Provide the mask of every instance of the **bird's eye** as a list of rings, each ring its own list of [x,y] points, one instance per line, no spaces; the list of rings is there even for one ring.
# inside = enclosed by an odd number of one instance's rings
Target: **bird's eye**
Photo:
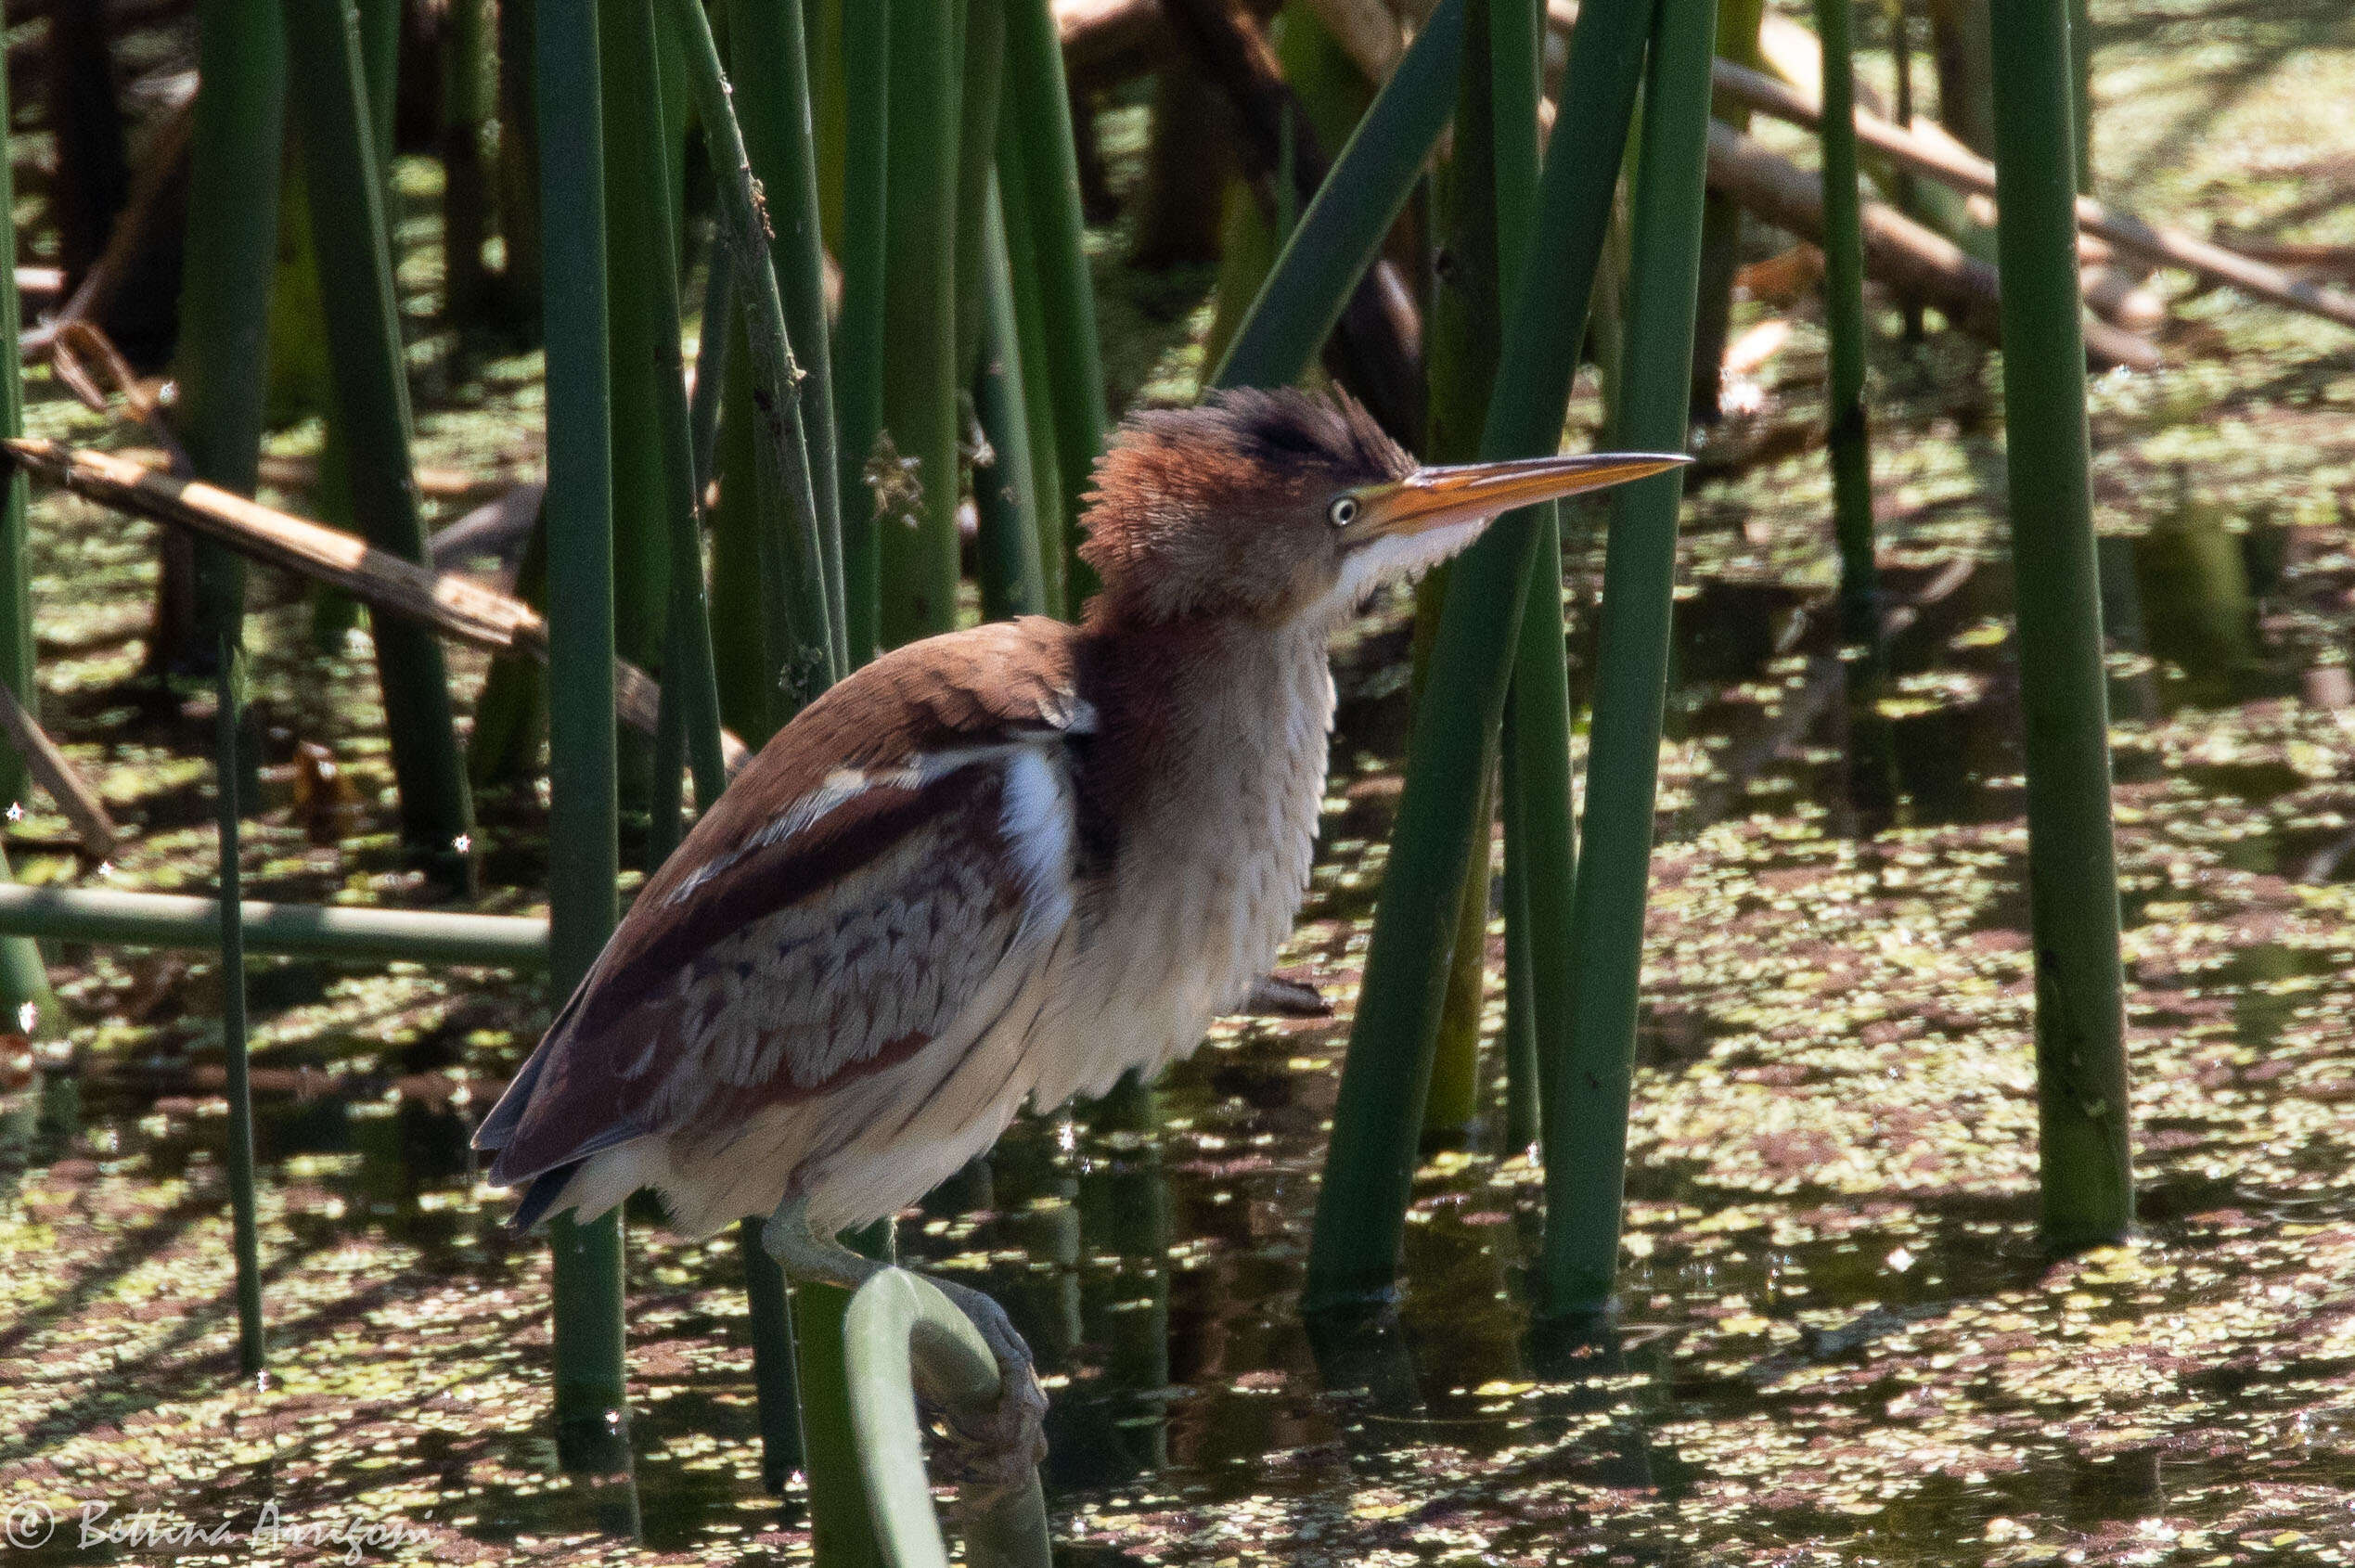
[[[1346,528],[1357,519],[1359,508],[1358,500],[1352,495],[1342,495],[1332,501],[1328,511],[1329,521],[1334,528]]]

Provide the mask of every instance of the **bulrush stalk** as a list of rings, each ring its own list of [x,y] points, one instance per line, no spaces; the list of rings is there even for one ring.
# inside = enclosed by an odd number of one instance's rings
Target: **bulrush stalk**
[[[883,330],[887,251],[885,186],[889,136],[889,49],[891,5],[878,2],[846,6],[842,17],[842,61],[843,83],[841,264],[843,275],[842,301],[833,347],[834,406],[839,445],[837,482],[842,520],[846,636],[853,668],[870,660],[881,648],[878,508],[866,474],[882,424]]]
[[[547,400],[547,494],[550,665],[550,987],[553,996],[568,996],[594,962],[617,919],[618,835],[613,688],[612,514],[600,71],[597,18],[588,6],[541,7],[536,32]],[[627,1462],[621,1224],[618,1211],[584,1225],[567,1215],[552,1221],[557,1426],[560,1456],[568,1470],[593,1472],[618,1470]]]
[[[1048,612],[1039,500],[1025,395],[1026,374],[1007,249],[1007,236],[994,177],[984,168],[989,197],[983,219],[983,271],[980,286],[984,315],[974,380],[973,402],[990,461],[974,463],[974,495],[977,517],[977,572],[985,619]]]
[[[829,559],[829,542],[819,513],[803,410],[804,395],[828,396],[824,388],[806,388],[795,357],[766,238],[766,221],[708,19],[698,0],[661,0],[660,17],[676,41],[711,159],[720,204],[720,236],[728,249],[732,286],[748,306],[745,326],[751,383],[746,423],[753,445],[765,675],[777,683],[770,690],[769,719],[778,725],[840,676],[842,640],[829,585],[840,573]]]
[[[1862,238],[1855,129],[1850,0],[1814,0],[1821,47],[1823,108],[1820,134],[1823,176],[1824,300],[1830,348],[1828,387],[1828,452],[1832,471],[1834,528],[1841,565],[1839,598],[1842,636],[1848,644],[1877,644],[1879,621],[1868,427],[1863,399],[1867,346]]]
[[[1004,0],[1007,58],[1004,90],[1008,139],[1021,160],[1036,276],[1032,284],[1044,318],[1048,379],[1055,411],[1055,461],[1061,483],[1061,516],[1068,522],[1081,516],[1096,457],[1102,452],[1107,411],[1092,281],[1086,252],[1077,163],[1059,36],[1050,0]],[[1093,572],[1071,553],[1064,561],[1066,605],[1075,612],[1094,586]],[[1066,527],[1066,546],[1076,551],[1077,530]]]
[[[1303,1305],[1311,1310],[1349,1306],[1385,1297],[1395,1281],[1448,948],[1445,934],[1472,851],[1481,769],[1504,707],[1539,522],[1528,509],[1502,517],[1456,562],[1410,734],[1409,765],[1334,1117],[1335,1134],[1319,1198]],[[1484,458],[1540,455],[1556,450],[1642,67],[1651,7],[1647,0],[1589,0],[1575,29],[1557,122],[1502,339],[1503,353],[1481,444]]]
[[[278,0],[207,0],[199,12],[199,71],[178,348],[176,424],[195,477],[250,496],[255,484],[263,425],[268,299],[277,245],[287,58]],[[228,1147],[240,1369],[249,1376],[261,1371],[264,1357],[247,1036],[239,839],[243,574],[241,559],[217,544],[195,544],[198,637],[211,642],[217,662],[215,758],[223,1036],[229,1112]],[[14,341],[13,312],[0,328]],[[0,186],[0,209],[12,204]],[[16,688],[32,700],[30,684]]]
[[[1547,1215],[1541,1263],[1541,1311],[1571,1317],[1605,1308],[1615,1280],[1639,984],[1670,636],[1680,477],[1673,471],[1623,487],[1612,499],[1600,618],[1595,700],[1571,936],[1576,968],[1565,1060],[1549,1077],[1553,1099],[1544,1108]],[[1661,0],[1646,76],[1644,128],[1632,190],[1632,257],[1616,439],[1680,450],[1687,435],[1716,0]]]
[[[2102,623],[2090,480],[2083,353],[2073,212],[2072,67],[2065,0],[1993,0],[1995,132],[2008,482],[2017,608],[2027,789],[2030,916],[2035,948],[2042,1227],[2048,1244],[2065,1250],[2117,1240],[2131,1224],[2134,1204],[2123,1035],[2118,902],[2112,816]]]
[[[769,251],[794,358],[804,377],[800,413],[806,437],[818,530],[824,544],[829,604],[844,604],[841,491],[826,480],[838,471],[837,433],[833,403],[805,28],[803,0],[728,0],[728,56],[736,90],[729,100],[738,112],[751,169],[763,192],[770,230]],[[833,616],[833,655],[838,673],[853,666],[843,614]]]
[[[955,312],[960,74],[958,7],[947,0],[886,0],[891,8],[891,116],[885,187],[887,255],[881,425],[900,470],[880,503],[879,630],[883,646],[894,647],[953,627],[959,578],[959,390]]]
[[[425,534],[411,466],[409,398],[395,297],[383,180],[361,69],[360,43],[344,0],[285,0],[289,60],[306,86],[291,96],[300,111],[315,251],[325,309],[329,365],[358,531],[373,545],[415,562],[425,559]],[[470,809],[445,660],[432,631],[413,623],[380,616],[372,627],[406,846],[441,881],[470,887],[472,860],[459,845],[470,831]]]

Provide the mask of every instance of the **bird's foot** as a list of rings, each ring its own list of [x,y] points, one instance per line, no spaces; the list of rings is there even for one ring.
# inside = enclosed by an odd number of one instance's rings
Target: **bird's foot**
[[[959,1485],[960,1510],[986,1510],[1023,1489],[1047,1453],[1044,1424],[1048,1405],[1029,1348],[997,1301],[967,1286],[927,1276],[975,1325],[993,1354],[1000,1377],[997,1397],[985,1407],[955,1409],[946,1404],[927,1401],[942,1443],[941,1463],[945,1477]]]

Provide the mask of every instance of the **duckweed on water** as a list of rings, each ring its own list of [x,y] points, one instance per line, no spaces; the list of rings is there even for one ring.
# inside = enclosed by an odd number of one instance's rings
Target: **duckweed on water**
[[[1418,1181],[1404,1303],[1375,1321],[1304,1328],[1294,1308],[1332,1089],[1396,790],[1404,631],[1392,612],[1342,647],[1343,726],[1309,911],[1286,958],[1342,1018],[1229,1022],[1144,1105],[1029,1121],[901,1226],[901,1245],[1005,1300],[1049,1375],[1054,1519],[1069,1562],[1204,1564],[2345,1562],[2355,1540],[2355,718],[2329,703],[2355,627],[2355,386],[2345,335],[2216,294],[2179,301],[2164,372],[2096,383],[2097,497],[2116,579],[2147,632],[2112,663],[2142,1231],[2131,1244],[2054,1264],[2037,1252],[2022,808],[1993,365],[1956,338],[1877,345],[1872,383],[1885,570],[1900,607],[1889,686],[1857,702],[1825,626],[1833,572],[1820,453],[1821,334],[1805,314],[1709,443],[1709,476],[1690,508],[1648,965],[1621,1319],[1583,1338],[1532,1336],[1519,1303],[1540,1182],[1526,1158],[1480,1148],[1433,1154]],[[548,1431],[546,1255],[480,1182],[466,1136],[546,1017],[546,997],[503,975],[259,963],[252,977],[272,1374],[261,1388],[235,1377],[213,966],[200,956],[71,950],[57,956],[73,1059],[0,1052],[0,1503],[49,1506],[62,1526],[27,1564],[146,1560],[139,1548],[77,1545],[84,1504],[161,1523],[398,1526],[362,1555],[405,1562],[740,1562],[807,1557],[799,1498],[762,1493],[736,1246],[631,1224],[632,1476],[592,1483],[560,1476]],[[2142,209],[2313,240],[2355,240],[2343,189],[2355,128],[2311,112],[2355,91],[2355,25],[2329,0],[2246,11],[2198,0],[2134,0],[2098,17],[2099,166]],[[129,678],[154,581],[151,533],[51,495],[33,530],[45,714],[127,829],[110,886],[208,886],[207,700]],[[318,657],[302,593],[262,572],[254,624],[265,795],[248,839],[255,896],[403,903],[422,891],[396,865],[378,703],[364,642]],[[432,339],[431,192],[404,165],[405,284],[424,466],[530,477],[537,365],[499,359],[462,375]],[[1197,373],[1205,276],[1135,279],[1097,235],[1120,391],[1182,400]],[[486,908],[534,906],[542,806],[528,791],[485,803]],[[97,880],[38,799],[7,835],[28,878]],[[322,745],[353,788],[328,831],[304,817],[295,743]],[[33,433],[120,445],[129,439],[37,386]],[[1573,610],[1591,603],[1601,541],[1587,532],[1570,562]],[[1105,144],[1130,168],[1140,110],[1110,115]],[[173,1551],[187,1562],[246,1562],[243,1536]],[[278,456],[315,455],[314,423],[283,433]],[[280,1540],[274,1555],[341,1558],[343,1547]],[[469,700],[483,662],[453,658]]]

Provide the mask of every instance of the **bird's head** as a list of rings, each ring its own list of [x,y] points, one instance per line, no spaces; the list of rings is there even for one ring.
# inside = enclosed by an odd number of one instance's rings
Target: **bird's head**
[[[1382,582],[1417,574],[1465,547],[1496,516],[1515,508],[1654,474],[1685,460],[1674,456],[1589,455],[1420,469],[1355,400],[1293,390],[1219,392],[1194,408],[1146,411],[1126,420],[1097,468],[1080,554],[1104,583],[1100,616],[1151,623],[1203,616],[1233,617],[1273,625],[1312,618],[1328,625],[1345,616]]]

